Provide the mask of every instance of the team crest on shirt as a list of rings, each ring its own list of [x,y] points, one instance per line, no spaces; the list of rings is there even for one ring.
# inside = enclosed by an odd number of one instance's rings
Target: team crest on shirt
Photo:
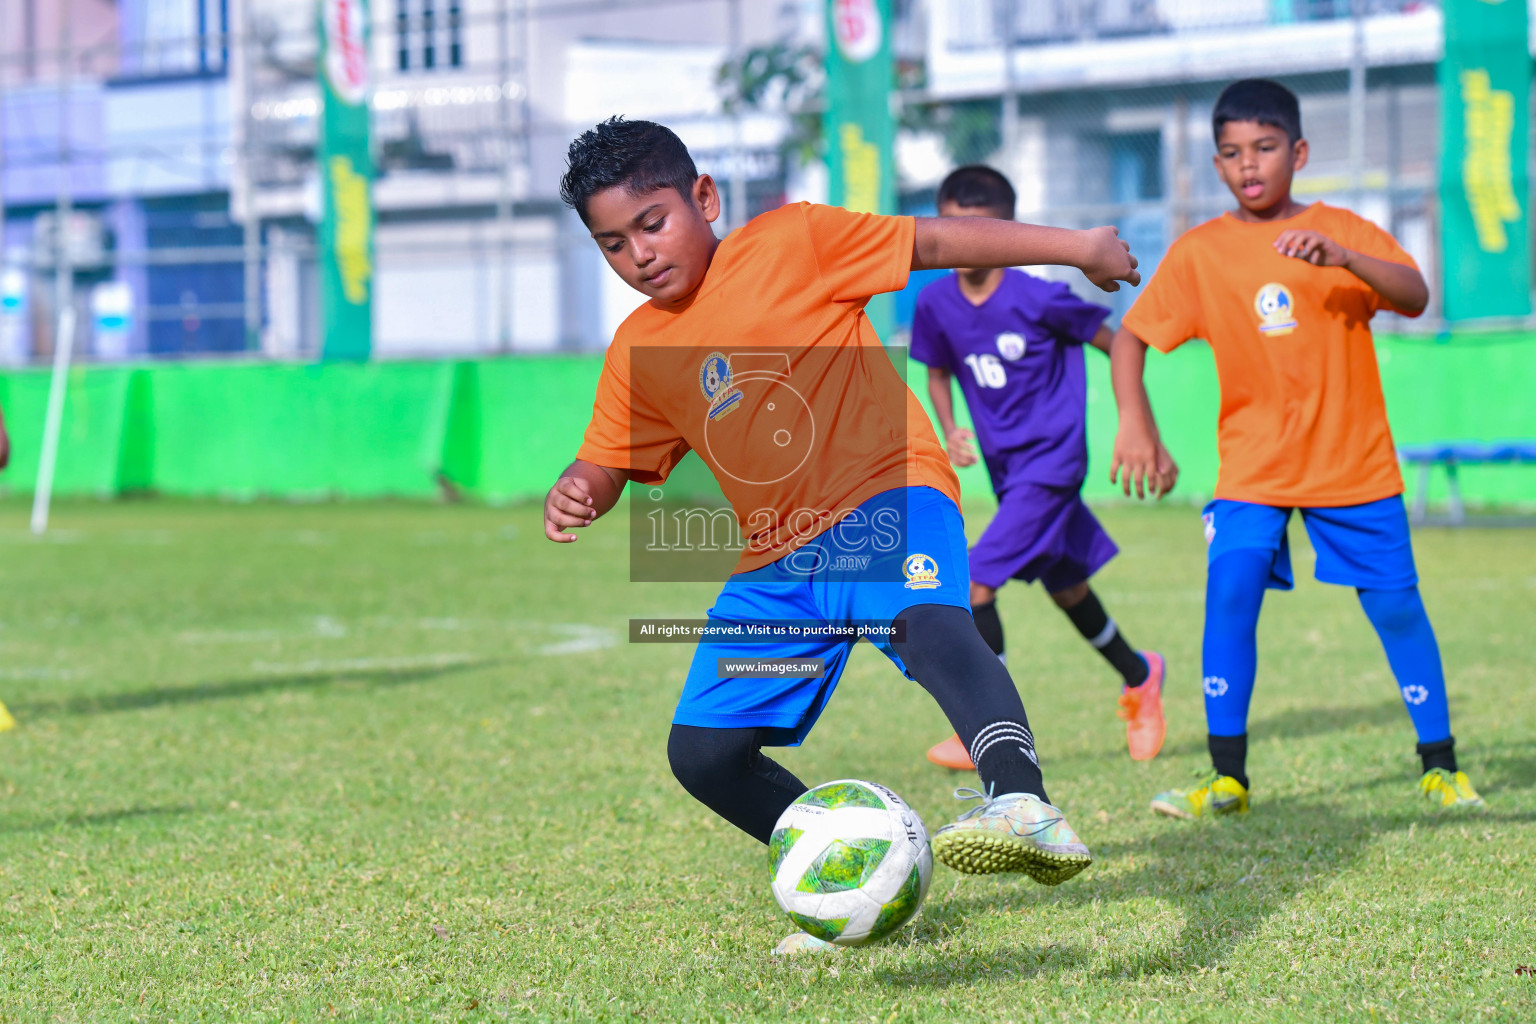
[[[1005,332],[997,336],[996,343],[999,354],[1005,359],[1013,361],[1022,357],[1026,351],[1027,343],[1024,336],[1015,332]]]
[[[1282,284],[1271,282],[1263,285],[1255,296],[1254,307],[1260,319],[1259,331],[1265,335],[1278,336],[1288,334],[1298,326],[1294,316],[1294,304],[1291,292]]]
[[[911,589],[937,589],[941,584],[938,578],[939,570],[935,560],[924,554],[918,553],[907,556],[903,564],[903,572],[907,579],[905,587]]]
[[[711,352],[700,367],[699,378],[700,389],[710,404],[707,415],[710,420],[717,420],[736,408],[742,400],[742,393],[731,386],[732,372],[728,357],[718,352]]]

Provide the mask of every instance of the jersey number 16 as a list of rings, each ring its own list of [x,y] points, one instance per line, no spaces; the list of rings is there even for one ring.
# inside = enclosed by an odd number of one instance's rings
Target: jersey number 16
[[[1006,371],[998,357],[991,354],[972,354],[965,357],[964,361],[971,369],[979,387],[996,389],[1001,388],[1006,384]]]

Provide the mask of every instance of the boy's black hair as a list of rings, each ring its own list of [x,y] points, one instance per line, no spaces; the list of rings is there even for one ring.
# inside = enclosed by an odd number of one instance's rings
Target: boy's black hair
[[[1014,219],[1017,193],[1004,174],[989,166],[976,164],[963,166],[950,173],[939,186],[936,199],[937,204],[953,203],[963,208],[984,208],[995,212],[1000,219]]]
[[[665,126],[645,120],[627,120],[620,116],[614,116],[578,136],[569,146],[566,171],[561,180],[560,192],[563,202],[587,222],[587,205],[591,197],[610,188],[621,187],[632,195],[641,195],[666,187],[674,188],[691,203],[691,192],[698,175],[693,159],[679,137]]]
[[[1214,108],[1212,118],[1213,134],[1219,145],[1221,131],[1225,124],[1235,121],[1251,121],[1280,128],[1293,144],[1302,138],[1301,123],[1298,99],[1292,91],[1280,83],[1266,79],[1243,79],[1230,84],[1221,93]]]

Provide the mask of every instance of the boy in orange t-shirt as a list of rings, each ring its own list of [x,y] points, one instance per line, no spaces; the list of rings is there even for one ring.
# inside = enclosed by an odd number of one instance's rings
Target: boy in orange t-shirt
[[[690,449],[709,466],[734,510],[745,541],[739,562],[711,611],[673,720],[667,753],[674,773],[690,794],[762,843],[805,785],[761,752],[763,745],[794,745],[806,736],[837,683],[860,628],[895,664],[932,694],[972,752],[986,802],[934,834],[933,853],[954,868],[971,872],[1020,871],[1053,885],[1086,867],[1092,857],[1046,796],[1030,729],[1016,687],[978,633],[969,613],[966,551],[955,477],[919,402],[906,387],[863,312],[869,296],[903,287],[911,268],[1055,263],[1078,266],[1101,288],[1139,279],[1133,259],[1112,228],[1072,231],[975,218],[962,221],[878,216],[801,203],[765,213],[721,241],[710,227],[721,209],[714,180],[698,173],[682,141],[660,124],[614,118],[581,135],[570,147],[561,196],[580,215],[613,271],[649,299],[621,325],[607,353],[585,442],[545,499],[546,536],[562,543],[614,506],[626,482],[659,485]]]
[[[1286,533],[1290,513],[1299,509],[1315,549],[1318,580],[1353,587],[1381,640],[1416,732],[1423,769],[1419,791],[1438,807],[1483,805],[1456,762],[1440,656],[1418,589],[1399,472],[1379,378],[1369,320],[1383,306],[1414,317],[1424,310],[1429,294],[1416,265],[1389,234],[1349,211],[1291,198],[1291,178],[1308,160],[1296,96],[1278,83],[1250,78],[1226,88],[1214,108],[1215,168],[1238,202],[1237,210],[1193,228],[1175,242],[1111,342],[1112,374],[1120,418],[1110,478],[1123,469],[1125,492],[1162,489],[1156,462],[1158,434],[1141,379],[1147,345],[1166,353],[1191,338],[1206,338],[1215,357],[1221,393],[1218,441],[1220,468],[1214,499],[1203,512],[1209,550],[1202,672],[1213,770],[1201,787],[1157,794],[1152,810],[1181,819],[1248,810],[1247,715],[1256,672],[1256,628],[1264,590],[1293,587]]]

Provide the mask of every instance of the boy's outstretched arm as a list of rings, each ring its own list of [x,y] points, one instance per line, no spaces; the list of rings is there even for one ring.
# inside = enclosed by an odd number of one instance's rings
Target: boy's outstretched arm
[[[595,519],[610,510],[618,500],[629,477],[628,471],[598,465],[577,459],[563,472],[547,495],[544,508],[546,538],[556,542],[567,543],[577,540],[577,535],[560,531],[590,525]]]
[[[1178,468],[1161,441],[1143,379],[1147,345],[1123,326],[1114,335],[1110,345],[1111,377],[1117,405],[1119,422],[1110,471],[1111,483],[1122,483],[1124,494],[1131,495],[1133,481],[1137,498],[1144,498],[1147,489],[1160,499],[1172,490],[1177,480]]]
[[[1120,281],[1135,285],[1141,281],[1136,259],[1113,225],[1083,230],[1049,227],[982,217],[953,217],[949,218],[917,218],[911,269],[997,268],[1048,264],[1077,267],[1098,287],[1109,292],[1118,291]]]
[[[1412,266],[1385,260],[1346,248],[1320,232],[1308,230],[1292,229],[1281,233],[1273,243],[1276,250],[1284,255],[1300,259],[1320,267],[1340,267],[1348,270],[1377,293],[1393,308],[1411,316],[1417,316],[1427,307],[1429,296],[1427,285],[1421,273]]]

